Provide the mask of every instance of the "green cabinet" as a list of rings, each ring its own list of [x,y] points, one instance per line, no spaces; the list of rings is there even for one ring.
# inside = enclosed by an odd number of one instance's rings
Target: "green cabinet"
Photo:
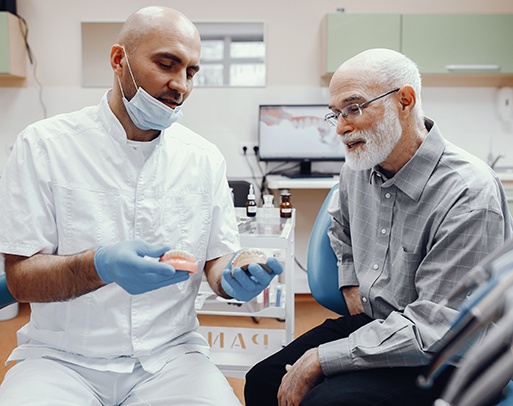
[[[465,15],[456,14],[452,15],[402,15],[402,51],[419,65],[422,73],[513,73],[513,15],[483,14],[469,14]]]
[[[325,21],[325,60],[324,79],[329,78],[343,61],[364,50],[371,48],[389,48],[402,52],[418,64],[425,83],[438,85],[493,86],[513,86],[513,14],[355,14],[333,13],[327,15]]]
[[[0,78],[5,77],[10,77],[23,78],[26,74],[26,51],[21,22],[16,16],[8,12],[0,12]]]
[[[329,74],[333,74],[341,63],[365,49],[374,48],[388,48],[400,51],[401,37],[401,15],[397,14],[353,14],[331,13],[326,15],[325,22],[325,72]]]

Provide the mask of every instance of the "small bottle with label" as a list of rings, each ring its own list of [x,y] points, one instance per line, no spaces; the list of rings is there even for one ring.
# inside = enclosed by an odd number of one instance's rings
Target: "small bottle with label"
[[[247,196],[246,207],[246,215],[249,217],[255,217],[257,213],[257,205],[256,203],[254,189],[252,184],[250,184],[249,192]]]
[[[272,195],[263,195],[264,204],[263,204],[262,208],[262,212],[263,222],[266,223],[272,223],[274,211],[274,207],[273,200],[274,196]]]
[[[292,209],[293,207],[290,201],[290,197],[291,195],[289,191],[284,189],[281,193],[280,213],[280,217],[285,218],[290,218],[292,215]]]

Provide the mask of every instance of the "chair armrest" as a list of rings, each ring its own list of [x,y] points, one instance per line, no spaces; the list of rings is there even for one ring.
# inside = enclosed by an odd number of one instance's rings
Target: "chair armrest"
[[[15,303],[16,301],[9,291],[7,286],[5,274],[0,274],[0,308],[2,308],[8,305]]]

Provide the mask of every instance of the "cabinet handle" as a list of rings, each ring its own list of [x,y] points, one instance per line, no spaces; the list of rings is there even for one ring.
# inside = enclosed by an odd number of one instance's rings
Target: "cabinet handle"
[[[449,65],[446,65],[446,70],[449,71],[467,71],[471,70],[476,71],[474,70],[485,71],[500,71],[500,66],[495,64],[453,64]]]

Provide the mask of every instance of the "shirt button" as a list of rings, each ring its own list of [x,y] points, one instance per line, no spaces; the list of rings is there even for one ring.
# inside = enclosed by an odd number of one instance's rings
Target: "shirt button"
[[[385,235],[387,232],[388,231],[384,228],[382,229],[381,230],[381,234]]]
[[[367,298],[366,297],[362,297],[362,302],[366,303],[367,302]]]
[[[388,199],[392,196],[391,195],[390,193],[386,193],[385,196],[386,199]]]
[[[378,270],[379,269],[379,265],[378,264],[374,264],[373,267],[374,270]]]

